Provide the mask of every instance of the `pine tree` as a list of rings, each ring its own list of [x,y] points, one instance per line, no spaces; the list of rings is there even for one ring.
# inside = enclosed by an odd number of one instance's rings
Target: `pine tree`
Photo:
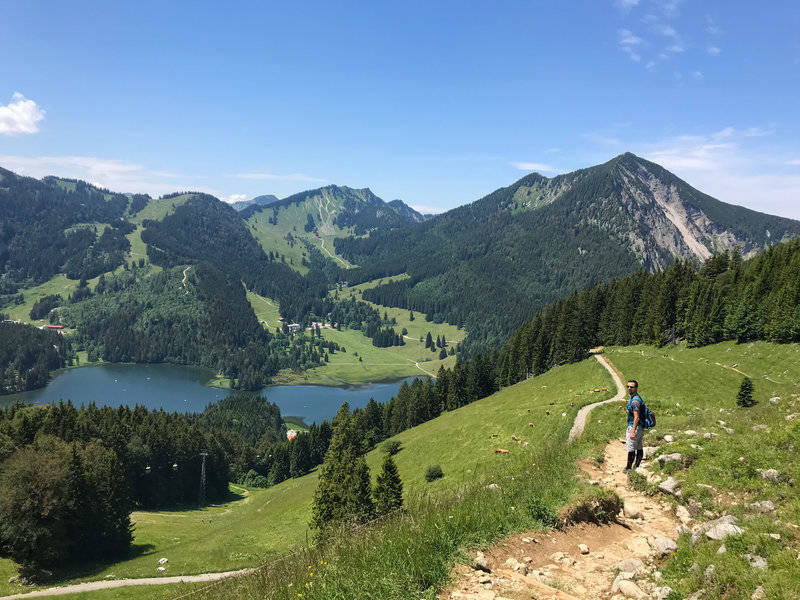
[[[755,402],[753,398],[753,384],[749,377],[744,377],[737,395],[737,405],[741,407],[750,407],[754,406]]]
[[[383,515],[402,507],[402,483],[396,466],[390,454],[385,454],[381,473],[378,475],[374,491],[374,495],[376,511],[378,515]]]
[[[430,348],[433,346],[433,342],[432,337],[430,332],[428,332],[425,339],[425,349]]]
[[[414,321],[414,314],[412,309],[409,313],[409,319],[410,321]]]
[[[320,471],[319,481],[314,496],[311,527],[321,531],[333,524],[353,520],[364,522],[373,516],[374,510],[372,499],[369,469],[363,456],[362,437],[349,410],[349,406],[345,401],[333,421],[334,432]]]

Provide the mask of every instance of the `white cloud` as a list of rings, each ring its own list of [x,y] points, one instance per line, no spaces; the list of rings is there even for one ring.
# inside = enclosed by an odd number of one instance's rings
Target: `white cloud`
[[[220,199],[227,203],[232,203],[248,199],[246,194],[230,194],[230,195],[222,197]]]
[[[712,56],[716,56],[720,54],[721,53],[721,49],[719,47],[711,45],[712,46],[708,46],[707,51],[708,54]]]
[[[45,111],[38,106],[33,100],[26,99],[22,94],[15,92],[12,97],[11,101],[8,105],[0,106],[0,134],[10,135],[25,134],[33,134],[39,131],[38,123],[44,119]]]
[[[530,171],[556,172],[558,169],[546,164],[534,162],[512,162],[511,164],[516,168],[520,170]]]
[[[314,177],[300,173],[279,174],[268,172],[249,172],[236,174],[235,177],[242,179],[255,180],[280,181],[309,182],[325,182],[325,179]]]
[[[670,46],[666,49],[668,52],[677,53],[682,53],[685,51],[685,47],[681,44],[677,43]]]
[[[642,44],[642,39],[629,30],[627,29],[621,29],[617,31],[619,37],[618,41],[620,49],[627,54],[634,62],[638,62],[641,60],[641,56],[637,49]]]
[[[117,192],[147,193],[156,196],[180,190],[189,190],[202,191],[219,196],[218,190],[200,187],[173,173],[151,169],[141,165],[120,160],[83,156],[48,156],[28,157],[8,155],[4,156],[0,155],[0,166],[22,175],[39,178],[50,175],[84,180],[91,184]]]
[[[410,207],[419,212],[423,214],[440,214],[449,210],[437,206],[433,206],[420,204],[409,204]]]
[[[618,8],[626,12],[631,10],[634,7],[638,5],[640,0],[615,0],[614,4]]]
[[[692,74],[693,79],[697,80],[698,81],[702,81],[704,78],[703,72],[699,71],[694,71]]]
[[[766,153],[759,147],[753,147],[753,136],[748,134],[749,130],[770,131],[762,128],[739,128],[727,127],[721,130],[707,134],[678,136],[652,143],[632,144],[634,151],[672,171],[696,188],[725,202],[743,205],[758,211],[800,219],[800,175],[786,171],[786,166],[800,166],[800,159],[782,156],[783,151],[776,150]]]

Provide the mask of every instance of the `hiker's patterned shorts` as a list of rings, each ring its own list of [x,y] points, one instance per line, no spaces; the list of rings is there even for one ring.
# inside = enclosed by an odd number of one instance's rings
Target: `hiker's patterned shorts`
[[[634,452],[643,448],[643,440],[644,428],[640,425],[637,426],[634,439],[630,438],[632,426],[627,427],[625,439],[627,452]]]

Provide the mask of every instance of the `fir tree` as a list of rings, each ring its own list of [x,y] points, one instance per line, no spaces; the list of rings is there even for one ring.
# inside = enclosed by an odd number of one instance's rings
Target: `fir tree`
[[[749,377],[744,377],[737,395],[737,405],[741,407],[752,407],[755,403],[753,396],[753,384]]]
[[[333,421],[333,435],[320,471],[319,481],[314,496],[311,527],[321,531],[334,524],[352,520],[363,522],[369,519],[374,513],[374,506],[372,500],[369,469],[363,456],[362,437],[349,410],[349,406],[345,401]]]
[[[425,348],[430,348],[432,347],[434,343],[430,332],[428,332],[425,339]]]
[[[402,507],[402,483],[396,466],[390,454],[386,453],[384,459],[381,472],[377,478],[374,494],[376,511],[378,515],[386,514],[394,510]]]

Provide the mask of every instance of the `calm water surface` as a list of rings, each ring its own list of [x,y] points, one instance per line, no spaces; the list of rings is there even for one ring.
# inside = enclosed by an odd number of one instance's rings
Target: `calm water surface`
[[[78,406],[92,402],[100,406],[142,405],[154,409],[163,408],[168,411],[189,412],[200,412],[209,404],[227,396],[229,391],[202,385],[212,377],[213,372],[200,368],[161,364],[108,364],[67,370],[55,376],[45,388],[34,391],[0,397],[0,406],[9,405],[18,399],[31,404],[46,404],[68,399]],[[403,381],[410,381],[414,378],[408,378],[397,382],[373,384],[357,387],[333,387],[302,385],[273,386],[261,392],[269,401],[277,403],[283,416],[300,416],[308,423],[332,418],[345,400],[352,408],[364,407],[371,397],[383,403],[396,394]]]

